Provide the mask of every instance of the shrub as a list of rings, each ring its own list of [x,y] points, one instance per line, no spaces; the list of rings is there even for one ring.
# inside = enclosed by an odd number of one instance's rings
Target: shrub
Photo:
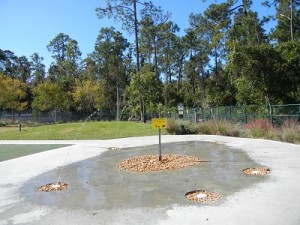
[[[197,134],[195,125],[190,122],[184,121],[182,121],[168,120],[167,125],[167,132],[171,134],[181,135],[188,134]]]
[[[300,143],[300,130],[299,125],[296,119],[290,119],[284,121],[281,127],[281,139],[286,142],[295,143]]]
[[[207,134],[209,135],[216,134],[216,130],[214,122],[211,120],[208,121],[199,123],[196,128],[197,133],[200,134]]]
[[[248,122],[245,126],[247,136],[251,137],[252,138],[269,138],[271,137],[276,140],[278,136],[278,132],[267,119],[258,119]]]
[[[169,134],[175,134],[176,132],[177,129],[178,131],[179,127],[175,120],[171,119],[169,120],[167,120],[167,127],[166,129]]]
[[[216,130],[218,135],[233,136],[238,136],[240,135],[240,131],[238,125],[235,126],[231,123],[225,120],[222,120],[216,123]]]
[[[218,121],[214,120],[209,120],[209,121],[198,124],[197,129],[198,133],[201,134],[212,134],[230,136],[239,136],[241,132],[240,133],[240,128],[238,123],[236,126],[225,120]]]

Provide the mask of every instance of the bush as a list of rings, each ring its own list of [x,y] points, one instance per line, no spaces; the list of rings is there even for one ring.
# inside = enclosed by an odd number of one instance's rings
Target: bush
[[[296,143],[300,143],[300,130],[299,125],[296,119],[290,119],[284,121],[281,127],[281,139],[285,142]]]
[[[167,132],[171,134],[181,135],[188,134],[195,134],[197,133],[195,125],[191,123],[186,121],[182,121],[168,120],[167,125]]]
[[[265,119],[257,119],[251,121],[245,125],[245,132],[247,137],[256,138],[262,138],[275,140],[279,140],[279,134],[280,132],[274,127],[272,125],[269,120]]]
[[[198,124],[197,128],[197,132],[200,134],[207,134],[211,135],[212,134],[230,136],[239,136],[241,132],[238,124],[235,126],[229,122],[225,120],[218,121],[214,120],[212,120]]]
[[[216,127],[217,133],[218,135],[233,136],[239,136],[240,134],[240,130],[238,124],[235,126],[231,123],[225,120],[223,120],[216,123]]]
[[[199,123],[196,125],[190,122],[182,121],[168,120],[168,124],[167,131],[171,134],[196,134],[217,135],[232,136],[239,137],[262,138],[281,141],[293,143],[300,143],[300,128],[298,123],[296,119],[292,120],[286,120],[280,128],[273,127],[269,120],[265,119],[255,119],[242,126],[240,123],[233,124],[225,120],[218,121],[216,120],[211,120]]]
[[[167,120],[167,127],[166,129],[169,134],[176,134],[176,130],[180,129],[179,128],[179,127],[175,120],[171,119]]]
[[[206,122],[202,122],[197,125],[196,130],[198,134],[207,134],[209,135],[216,134],[216,128],[214,122],[211,120],[210,120]]]

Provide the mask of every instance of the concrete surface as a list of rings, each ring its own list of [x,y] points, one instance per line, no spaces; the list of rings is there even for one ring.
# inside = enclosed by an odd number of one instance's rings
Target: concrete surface
[[[74,144],[70,146],[6,161],[0,162],[0,224],[159,224],[163,225],[190,224],[239,224],[248,225],[257,224],[300,225],[300,146],[296,145],[265,140],[234,138],[228,137],[191,135],[193,136],[162,136],[162,143],[170,143],[177,153],[182,151],[186,154],[196,155],[202,160],[208,161],[193,167],[162,173],[139,174],[120,171],[115,167],[116,162],[137,154],[142,154],[152,152],[154,147],[148,147],[158,143],[158,137],[144,137],[97,141],[1,141],[0,144]],[[184,197],[184,193],[193,190],[202,189],[220,192],[225,196],[218,202],[206,204],[188,202]],[[57,181],[57,179],[69,183],[70,187],[64,191],[47,193],[37,191],[38,186]],[[271,170],[271,174],[266,177],[254,177],[240,173],[240,169],[252,166],[268,166]],[[163,154],[169,151],[167,145],[163,149]],[[118,150],[108,150],[112,147],[118,147]],[[130,147],[141,147],[136,149]]]

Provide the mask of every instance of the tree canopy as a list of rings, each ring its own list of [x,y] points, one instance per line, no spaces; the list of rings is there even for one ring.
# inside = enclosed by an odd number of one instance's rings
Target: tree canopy
[[[144,122],[146,113],[176,108],[179,103],[183,103],[187,107],[197,107],[223,105],[266,104],[266,99],[272,104],[300,103],[300,0],[268,0],[263,2],[264,7],[272,7],[275,15],[259,17],[257,12],[252,10],[252,0],[238,0],[216,1],[201,13],[189,14],[189,28],[180,33],[180,27],[172,21],[171,14],[149,1],[123,0],[106,1],[105,7],[96,9],[96,15],[99,19],[108,18],[121,22],[123,30],[135,36],[132,44],[127,40],[122,32],[112,27],[101,27],[95,41],[94,50],[83,59],[78,42],[67,34],[61,32],[53,38],[46,47],[52,55],[53,61],[47,71],[42,58],[36,51],[28,60],[25,56],[18,56],[10,50],[0,49],[0,106],[2,110],[19,111],[25,109],[32,109],[38,111],[60,110],[87,114],[96,109],[121,110],[123,118],[136,117]],[[266,31],[265,26],[271,19],[277,22],[270,30]]]

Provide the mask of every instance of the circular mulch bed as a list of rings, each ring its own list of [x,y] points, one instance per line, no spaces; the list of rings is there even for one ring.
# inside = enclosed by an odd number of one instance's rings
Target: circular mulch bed
[[[185,197],[189,200],[191,201],[205,203],[217,201],[222,197],[222,194],[215,192],[208,191],[204,190],[196,190],[186,193]]]
[[[198,158],[191,156],[172,154],[164,154],[166,155],[162,155],[162,159],[163,160],[159,161],[159,157],[156,155],[149,155],[139,156],[124,160],[118,164],[118,168],[122,170],[136,172],[149,172],[156,171],[169,170],[173,170],[186,167],[195,165],[200,163],[200,160]]]
[[[270,173],[270,169],[266,168],[247,168],[243,170],[243,172],[249,175],[253,175],[260,176],[265,175]]]
[[[61,191],[67,188],[68,186],[68,184],[63,182],[58,182],[54,183],[50,183],[42,186],[38,188],[39,191],[48,192],[57,191]]]

